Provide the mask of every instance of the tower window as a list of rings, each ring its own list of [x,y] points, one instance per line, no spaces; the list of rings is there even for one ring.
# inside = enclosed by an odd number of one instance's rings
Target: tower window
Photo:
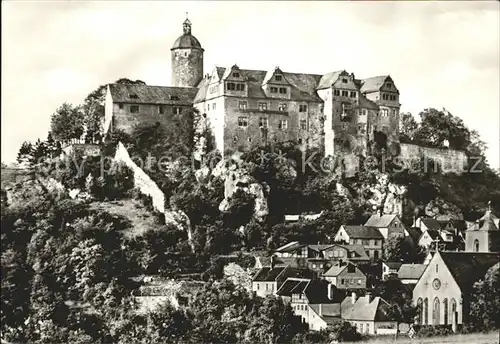
[[[302,105],[304,104],[300,105],[299,106],[299,112],[307,112],[307,105]]]
[[[263,111],[267,110],[267,103],[260,102],[258,105],[259,107],[259,111]]]
[[[259,120],[259,127],[262,128],[268,128],[268,119],[265,117],[260,117]]]
[[[340,96],[340,90],[334,90],[334,96]]]
[[[307,130],[307,120],[300,120],[300,129],[303,130]]]
[[[245,101],[239,101],[239,105],[238,103],[239,109],[246,109],[247,107],[247,102]]]
[[[243,84],[236,84],[236,90],[239,91],[244,91],[245,89],[245,85]]]
[[[181,112],[181,108],[179,107],[173,107],[173,112],[175,115],[179,115]]]
[[[287,125],[288,121],[286,120],[280,120],[279,125],[279,129],[284,130],[288,129],[287,128]]]
[[[243,117],[238,117],[238,125],[240,128],[244,128],[248,127],[248,117],[242,116]]]
[[[133,113],[138,113],[139,111],[139,105],[131,105],[130,108],[130,112]]]
[[[286,94],[287,92],[286,88],[282,87],[279,88],[279,93],[282,94]]]
[[[278,106],[278,111],[287,111],[287,104],[283,103],[280,103]]]
[[[278,92],[278,88],[276,87],[270,87],[270,92],[273,93],[277,93]]]
[[[278,81],[282,81],[283,79],[282,75],[275,75],[275,80]]]

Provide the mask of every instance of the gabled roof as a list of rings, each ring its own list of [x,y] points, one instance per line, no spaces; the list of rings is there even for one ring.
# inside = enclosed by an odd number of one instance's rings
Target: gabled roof
[[[280,247],[275,250],[275,252],[288,252],[293,251],[301,247],[306,246],[302,244],[301,245],[298,241],[294,241]]]
[[[361,80],[362,85],[361,88],[361,93],[368,93],[375,92],[379,91],[381,87],[382,87],[386,80],[389,76],[385,75],[386,76],[378,76],[365,79]]]
[[[341,305],[342,313],[342,318],[348,320],[374,321],[378,322],[383,321],[391,321],[386,314],[386,311],[388,306],[387,302],[380,297],[372,297],[369,303],[366,295],[357,299],[353,305],[350,297],[346,297]]]
[[[322,318],[325,322],[330,323],[330,321],[340,321],[340,303],[332,303],[328,304],[321,304],[321,312],[320,309],[320,304],[309,304],[309,306],[316,314]],[[334,318],[335,316],[335,319],[331,319]]]
[[[347,264],[337,264],[335,265],[334,265],[323,274],[323,276],[335,277],[337,276],[343,271],[347,268]]]
[[[489,269],[500,261],[500,253],[489,253],[467,252],[437,252],[441,257],[451,273],[463,293],[469,291],[475,282],[484,277],[486,273]]]
[[[404,264],[401,262],[382,262],[391,269],[394,269],[399,270],[399,268]]]
[[[359,97],[359,105],[361,108],[365,108],[375,110],[379,110],[379,106],[374,102],[368,99],[363,95],[361,94]]]
[[[265,281],[272,282],[276,281],[277,277],[288,267],[273,267],[275,268],[267,267],[262,267],[257,273],[254,277],[252,281],[257,282],[263,282]]]
[[[310,280],[308,279],[292,278],[288,278],[277,291],[277,295],[291,297],[293,293],[295,293],[302,288],[302,291],[305,287],[304,282],[307,284]],[[299,286],[302,284],[302,287]],[[300,287],[297,289],[295,288]]]
[[[489,210],[487,210],[483,216],[478,220],[470,227],[466,230],[469,231],[473,231],[477,230],[486,231],[496,231],[500,230],[500,219]]]
[[[183,105],[192,105],[195,97],[198,92],[198,88],[184,87],[174,87],[154,86],[135,84],[128,85],[126,84],[109,84],[109,88],[112,96],[113,102],[118,103],[147,104],[160,104]]]
[[[441,237],[439,231],[433,230],[428,230],[423,232],[419,240],[420,241],[423,236],[427,234],[426,233],[429,235],[432,240],[441,240]]]
[[[414,242],[414,243],[418,243],[419,240],[422,234],[422,231],[417,227],[412,227],[408,229],[407,230],[409,235]]]
[[[427,265],[421,264],[402,264],[398,271],[398,278],[401,279],[414,279],[418,280],[424,272]]]
[[[382,235],[377,228],[364,226],[356,226],[344,225],[342,226],[349,236],[349,238],[372,239],[383,239]]]
[[[430,218],[421,218],[420,221],[425,224],[425,225],[428,229],[435,230],[439,230],[441,229],[441,225],[440,224],[436,219]]]
[[[329,88],[338,80],[339,76],[347,72],[343,70],[339,71],[337,71],[328,73],[323,75],[319,81],[317,88],[318,90],[322,89]]]
[[[367,221],[364,225],[365,226],[380,228],[384,228],[389,226],[392,221],[397,217],[397,215],[391,214],[385,214],[381,216],[378,214],[373,214]]]

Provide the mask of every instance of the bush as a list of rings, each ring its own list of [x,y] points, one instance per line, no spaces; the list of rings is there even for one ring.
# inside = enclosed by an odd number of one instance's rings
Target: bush
[[[415,329],[418,337],[426,337],[445,336],[449,335],[453,333],[451,325],[423,325],[421,326],[415,326]]]

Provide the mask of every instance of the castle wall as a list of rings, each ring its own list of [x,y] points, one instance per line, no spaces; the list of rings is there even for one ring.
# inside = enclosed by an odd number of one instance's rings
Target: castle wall
[[[467,157],[463,151],[448,149],[429,148],[411,144],[401,143],[400,146],[400,154],[399,156],[405,164],[405,166],[410,166],[411,162],[415,162],[419,160],[421,155],[439,162],[442,168],[442,173],[451,172],[461,174],[465,172],[467,165]]]
[[[172,69],[171,84],[177,87],[196,87],[203,78],[203,51],[199,49],[193,49],[187,48],[183,49],[179,48],[172,51],[171,56],[171,65]]]
[[[123,109],[120,109],[120,104],[112,104],[113,108],[113,115],[112,126],[113,130],[121,130],[130,134],[137,125],[153,125],[158,122],[164,126],[169,126],[171,123],[171,119],[174,114],[174,107],[181,107],[181,113],[192,110],[192,105],[162,105],[164,109],[163,115],[159,113],[159,104],[121,104]],[[130,105],[139,105],[139,113],[134,113],[130,112]]]

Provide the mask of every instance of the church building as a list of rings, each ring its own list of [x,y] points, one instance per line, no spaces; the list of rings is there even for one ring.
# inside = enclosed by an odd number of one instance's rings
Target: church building
[[[200,42],[192,33],[192,24],[187,18],[182,25],[183,34],[176,39],[171,49],[171,86],[128,85],[108,84],[105,106],[104,133],[118,129],[130,133],[137,124],[148,123],[167,123],[172,115],[181,114],[195,108],[213,133],[216,147],[223,155],[248,150],[254,147],[281,142],[293,142],[300,148],[304,149],[313,147],[324,148],[326,156],[331,155],[337,150],[350,152],[357,151],[363,152],[376,131],[383,133],[390,139],[397,141],[400,103],[398,89],[389,74],[360,80],[352,73],[342,70],[324,74],[312,74],[285,71],[278,67],[264,70],[243,69],[236,65],[223,67],[217,66],[204,74],[204,50]]]
[[[483,216],[467,229],[465,235],[466,237],[465,250],[469,252],[500,252],[500,219],[492,213],[490,206]]]

